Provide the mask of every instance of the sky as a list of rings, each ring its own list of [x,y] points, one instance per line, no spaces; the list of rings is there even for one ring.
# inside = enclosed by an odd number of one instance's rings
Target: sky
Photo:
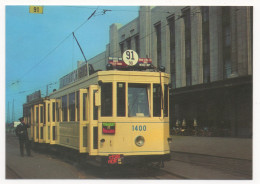
[[[3,0],[4,2],[0,7],[0,23],[4,23],[1,29],[4,33],[1,38],[5,42],[0,42],[1,48],[4,47],[4,52],[3,56],[4,64],[0,63],[1,74],[4,77],[0,84],[5,84],[2,89],[4,95],[0,97],[5,103],[3,110],[5,119],[12,120],[13,105],[14,103],[14,112],[15,120],[22,116],[22,105],[26,100],[26,96],[40,89],[44,97],[46,94],[46,88],[49,83],[49,94],[54,88],[58,89],[58,82],[61,77],[76,69],[78,60],[84,60],[84,59],[71,33],[74,32],[85,54],[87,59],[89,59],[104,51],[109,41],[109,26],[113,23],[121,23],[123,26],[138,16],[139,2],[135,0],[129,2],[127,6],[120,5],[121,1],[110,1],[112,6],[99,5],[85,6],[79,4],[78,6],[68,5],[63,6],[59,5],[54,6],[44,5],[44,14],[30,14],[29,9],[28,2],[34,2],[41,3],[41,0],[35,1],[31,0],[18,6],[14,3],[7,4],[13,1],[19,3],[25,1]],[[208,0],[193,1],[185,0],[179,1],[165,0],[152,2],[154,1],[141,2],[146,5],[167,5],[175,6],[186,5],[229,5],[254,6],[254,16],[258,15],[259,9],[258,1],[254,0],[249,1],[239,0],[211,0],[209,4]],[[96,10],[96,14],[88,21],[85,20]],[[257,43],[258,35],[254,33],[254,43]],[[257,68],[258,63],[254,62],[254,69]],[[49,2],[60,4],[55,1],[43,0]],[[257,103],[260,104],[260,98],[257,98]],[[103,14],[103,10],[111,10]],[[254,28],[258,27],[258,24],[254,24]],[[69,3],[65,0],[63,0],[64,4]]]
[[[43,14],[33,14],[29,13],[29,6],[6,6],[5,9],[6,53],[5,73],[6,91],[5,111],[6,120],[12,121],[13,109],[16,122],[22,115],[22,106],[26,101],[26,96],[40,89],[43,97],[46,95],[47,84],[49,93],[54,89],[58,89],[59,83],[59,78],[76,69],[78,60],[84,60],[84,58],[72,34],[74,32],[80,44],[87,59],[94,57],[105,50],[106,46],[109,42],[109,26],[114,23],[120,23],[124,25],[138,17],[139,6],[72,6],[69,5],[65,6],[44,6],[43,10]],[[88,19],[95,10],[97,12],[88,20]],[[105,14],[103,10],[108,10]]]

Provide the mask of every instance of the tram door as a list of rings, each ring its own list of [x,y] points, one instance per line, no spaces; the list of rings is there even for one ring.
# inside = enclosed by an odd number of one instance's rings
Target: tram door
[[[79,130],[80,136],[79,149],[80,153],[84,153],[89,152],[89,141],[88,143],[90,133],[89,132],[89,94],[87,89],[80,89],[80,90],[76,92],[76,118],[80,123],[80,132]]]
[[[90,131],[89,140],[90,144],[89,149],[89,153],[90,155],[94,155],[98,154],[98,109],[97,102],[95,102],[99,99],[94,97],[96,97],[96,93],[98,93],[98,86],[96,85],[90,85],[89,88],[89,127]]]
[[[55,135],[55,109],[56,104],[55,103],[55,99],[50,99],[45,101],[45,112],[46,116],[45,116],[44,133],[44,139],[45,143],[49,143],[54,144],[55,142],[55,136],[53,138],[53,135]]]

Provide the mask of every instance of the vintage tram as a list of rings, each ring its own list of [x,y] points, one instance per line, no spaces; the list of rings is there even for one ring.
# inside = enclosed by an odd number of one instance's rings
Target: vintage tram
[[[82,77],[74,82],[55,91],[48,96],[43,98],[30,98],[23,106],[25,121],[30,124],[29,137],[34,144],[42,144],[52,146],[64,147],[68,150],[73,150],[77,152],[88,160],[98,160],[105,164],[124,164],[137,163],[162,162],[169,159],[170,155],[170,146],[171,138],[169,132],[169,75],[164,72],[158,71],[138,71],[125,69],[124,71],[120,70],[116,70],[98,71],[91,75]],[[115,67],[118,63],[111,67]]]

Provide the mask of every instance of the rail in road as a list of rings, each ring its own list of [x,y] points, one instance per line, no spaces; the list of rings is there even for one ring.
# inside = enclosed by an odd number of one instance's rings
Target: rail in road
[[[17,179],[27,179],[31,178],[38,179],[80,179],[78,178],[87,179],[244,179],[252,179],[252,161],[249,160],[226,158],[206,155],[181,152],[172,152],[172,160],[168,162],[165,162],[165,168],[159,169],[156,167],[129,167],[108,169],[83,162],[78,162],[66,157],[60,157],[52,152],[43,154],[38,152],[33,152],[34,158],[26,157],[21,158],[19,152],[18,139],[13,135],[7,135],[6,154],[7,152],[6,161],[6,178]],[[20,166],[16,162],[24,163],[27,159],[28,163],[24,167],[25,172],[21,172]],[[49,170],[54,170],[55,172],[48,173]],[[40,169],[36,168],[40,166]]]
[[[172,154],[172,158],[173,160],[191,164],[195,165],[199,165],[207,168],[225,171],[227,173],[228,173],[242,177],[246,179],[252,179],[252,160],[236,158],[225,157],[221,156],[216,156],[201,154],[181,152],[173,152]]]
[[[15,135],[9,134],[8,133],[6,141],[6,178],[9,179],[80,179],[78,178],[87,179],[185,179],[185,177],[179,175],[168,171],[159,169],[155,167],[128,167],[108,169],[109,168],[98,167],[94,165],[83,162],[79,163],[66,157],[59,157],[51,152],[43,154],[36,151],[32,151],[33,157],[20,157],[18,141]]]

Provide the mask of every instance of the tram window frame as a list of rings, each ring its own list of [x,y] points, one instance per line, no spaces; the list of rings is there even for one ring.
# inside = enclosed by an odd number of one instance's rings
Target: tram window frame
[[[83,112],[82,119],[83,117],[83,121],[87,121],[88,120],[87,109],[87,101],[88,93],[83,93],[83,101],[82,99],[83,104],[82,108]]]
[[[117,116],[120,117],[125,117],[126,115],[126,83],[118,82],[117,85]]]
[[[113,83],[109,82],[107,83],[102,83],[101,88],[101,116],[104,117],[112,117],[113,113]]]
[[[151,84],[149,83],[128,83],[128,117],[151,117],[151,111],[150,107],[151,99],[150,101],[151,96],[151,92],[150,87],[151,89]],[[142,93],[141,93],[142,91],[137,89],[145,89],[143,88],[147,89],[145,91],[147,101],[144,103],[136,103],[138,99]],[[131,100],[135,103],[131,105],[130,92],[132,89],[132,96],[135,96],[135,99]],[[142,108],[139,107],[139,106],[142,105],[146,105]],[[140,108],[134,108],[135,105]],[[138,112],[141,108],[142,112]],[[135,109],[135,111],[132,111],[132,109]],[[129,106],[132,105],[131,107]]]
[[[162,99],[161,100],[162,96],[162,89],[161,84],[153,84],[153,117],[161,117],[161,113]]]
[[[164,112],[162,113],[164,113],[164,117],[168,117],[169,112],[168,101],[169,87],[166,83],[164,86],[164,110],[163,108]]]
[[[71,93],[69,95],[69,120],[71,121],[75,121],[75,116],[76,118],[75,114],[76,110],[75,106],[76,104],[75,96],[75,92]]]
[[[65,96],[62,96],[62,121],[68,121],[68,115],[67,108],[68,110],[67,105],[67,95],[63,95]]]

